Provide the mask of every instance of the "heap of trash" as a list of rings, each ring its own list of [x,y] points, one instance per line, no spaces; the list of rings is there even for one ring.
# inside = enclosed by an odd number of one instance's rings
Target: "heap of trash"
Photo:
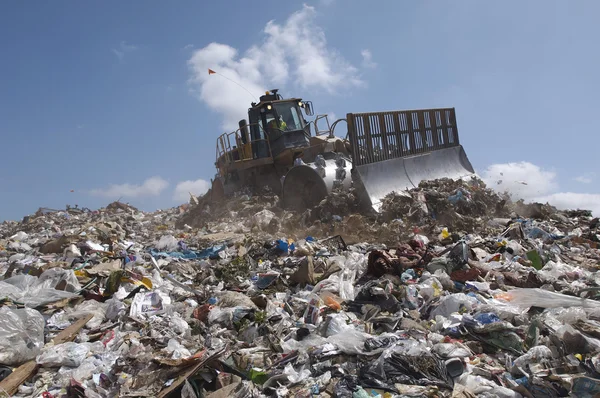
[[[193,198],[190,205],[149,213],[118,201],[98,210],[70,208],[63,210],[42,209],[21,221],[0,223],[0,397],[184,397],[188,398],[297,397],[595,397],[600,391],[600,222],[587,210],[560,211],[548,205],[514,202],[474,179],[470,181],[440,180],[425,182],[413,190],[387,195],[378,213],[361,211],[359,199],[353,192],[334,192],[316,207],[297,214],[280,209],[277,195],[244,192],[214,205],[204,198]]]

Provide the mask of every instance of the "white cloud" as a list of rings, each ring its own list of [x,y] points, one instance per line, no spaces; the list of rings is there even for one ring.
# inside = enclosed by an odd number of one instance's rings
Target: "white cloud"
[[[559,209],[566,210],[572,210],[576,209],[591,210],[595,216],[600,216],[600,194],[580,193],[564,192],[560,192],[536,198],[535,201],[543,203],[549,203]]]
[[[511,195],[517,199],[523,199],[527,200],[536,197],[548,194],[558,189],[558,184],[556,181],[556,173],[544,170],[538,166],[528,162],[519,162],[517,163],[495,164],[488,167],[482,174],[482,178],[487,185],[498,191],[508,191]]]
[[[363,68],[375,68],[377,67],[377,63],[375,63],[372,59],[372,54],[370,50],[366,49],[365,49],[361,51],[361,55],[363,59],[362,64]]]
[[[192,44],[188,44],[184,46],[183,49],[184,50],[189,50],[195,47],[194,46],[193,44]]]
[[[117,57],[121,62],[126,54],[134,51],[137,50],[137,46],[129,44],[128,45],[125,41],[121,41],[120,45],[116,48],[112,48],[111,50]]]
[[[576,177],[574,180],[581,183],[585,184],[589,184],[593,182],[595,177],[595,173],[586,173],[586,174]]]
[[[210,182],[202,179],[199,179],[194,181],[190,180],[184,181],[177,184],[174,192],[173,199],[179,202],[188,202],[190,198],[189,192],[197,196],[201,195],[207,192],[210,187]]]
[[[358,73],[358,69],[345,60],[336,50],[328,47],[324,31],[315,23],[316,13],[315,8],[304,5],[302,9],[290,15],[284,23],[278,24],[274,21],[269,21],[263,30],[264,36],[262,43],[253,46],[242,54],[236,49],[228,45],[214,42],[194,52],[188,63],[191,74],[189,81],[193,92],[212,109],[223,114],[225,129],[234,129],[253,100],[244,88],[258,98],[265,90],[288,85],[288,90],[295,88],[323,90],[329,93],[337,93],[340,89],[363,86],[364,83]],[[221,75],[208,75],[209,67]],[[282,93],[284,95],[294,96],[294,92]]]
[[[520,162],[516,163],[494,164],[488,167],[482,174],[482,178],[489,187],[500,192],[508,192],[514,200],[522,199],[528,202],[548,203],[562,210],[575,209],[591,210],[596,215],[600,215],[600,194],[584,193],[560,192],[555,172],[542,169],[538,166],[528,162]]]
[[[141,185],[128,183],[122,184],[115,184],[111,185],[107,188],[101,189],[94,189],[90,191],[90,194],[96,196],[101,196],[109,198],[132,197],[137,197],[158,196],[168,187],[169,183],[160,177],[154,177],[146,179]]]

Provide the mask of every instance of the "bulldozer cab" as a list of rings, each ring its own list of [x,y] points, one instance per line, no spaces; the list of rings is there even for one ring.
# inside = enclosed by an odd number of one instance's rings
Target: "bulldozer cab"
[[[217,140],[216,166],[221,177],[231,176],[241,171],[274,164],[285,165],[292,163],[294,154],[301,152],[310,146],[310,139],[311,135],[310,124],[304,118],[303,112],[309,116],[313,114],[311,102],[304,102],[299,98],[283,99],[275,89],[260,97],[259,103],[252,103],[248,111],[248,120],[244,119],[239,122],[239,129],[233,132],[222,134]]]
[[[303,109],[307,115],[311,114],[312,109],[310,103],[306,104],[299,98],[284,99],[278,94],[276,89],[261,96],[259,104],[253,103],[248,112],[250,124],[255,126],[252,132],[253,138],[262,132],[267,136],[263,137],[268,140],[271,150],[271,154],[275,160],[296,149],[309,147],[310,131],[310,126],[304,118]],[[264,150],[261,154],[259,150],[258,156],[264,155]]]

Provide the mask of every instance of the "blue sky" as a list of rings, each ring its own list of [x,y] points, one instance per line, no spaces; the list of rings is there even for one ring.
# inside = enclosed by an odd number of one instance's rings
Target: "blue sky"
[[[182,1],[173,5],[158,1],[102,2],[4,2],[0,4],[0,77],[0,134],[3,149],[0,159],[0,219],[19,219],[41,207],[62,208],[68,204],[98,208],[119,197],[148,211],[178,205],[188,189],[200,194],[214,173],[215,139],[235,120],[243,118],[251,97],[239,88],[214,75],[208,80],[206,65],[234,78],[259,96],[264,89],[279,87],[283,94],[312,100],[318,113],[331,113],[342,118],[346,113],[434,107],[456,107],[460,138],[477,172],[492,183],[503,172],[503,187],[529,199],[548,200],[562,207],[592,207],[600,213],[600,193],[597,170],[599,89],[600,85],[598,49],[600,2],[530,1],[479,2],[322,0],[304,3],[263,0],[259,5],[243,1],[209,2]]]

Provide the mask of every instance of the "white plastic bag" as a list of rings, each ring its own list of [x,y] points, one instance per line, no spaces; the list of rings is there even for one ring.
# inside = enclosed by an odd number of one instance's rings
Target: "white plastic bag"
[[[0,307],[0,364],[16,366],[35,358],[41,351],[41,349],[44,345],[44,330],[45,322],[43,317],[38,311],[31,309],[11,309],[7,307]]]
[[[266,229],[269,225],[271,221],[275,218],[275,214],[272,212],[266,209],[263,210],[255,214],[252,218],[252,226],[255,226],[262,230]]]
[[[471,352],[465,348],[459,346],[455,344],[449,343],[440,343],[436,344],[432,347],[432,351],[437,354],[443,358],[460,358],[469,357],[471,354]]]
[[[188,349],[186,348],[175,339],[170,339],[167,346],[164,350],[170,354],[171,354],[171,359],[182,359],[190,357],[192,355]]]
[[[287,377],[290,382],[294,383],[298,383],[309,378],[311,374],[310,370],[306,369],[305,370],[303,366],[299,372],[295,370],[291,363],[288,363],[284,368],[283,372]]]
[[[478,303],[478,300],[463,293],[458,293],[446,296],[441,298],[439,305],[431,313],[430,319],[434,319],[436,316],[440,315],[445,317],[449,317],[453,313],[459,312],[462,308],[467,311],[471,311]]]
[[[42,273],[39,278],[31,275],[23,274],[17,275],[0,282],[0,298],[7,298],[16,302],[23,303],[25,306],[34,308],[42,305],[77,296],[75,292],[82,288],[72,270],[65,270],[56,268],[52,268]],[[64,280],[66,283],[66,290],[56,290],[55,287]]]
[[[69,326],[73,321],[89,314],[93,314],[93,317],[85,324],[88,328],[93,329],[97,328],[104,322],[107,304],[92,300],[87,300],[73,308],[69,308],[64,312],[55,313],[48,321],[48,325],[63,329]]]
[[[469,391],[477,396],[488,394],[488,396],[492,396],[500,398],[522,398],[521,394],[510,389],[499,386],[494,382],[483,377],[465,373],[457,378],[455,381],[455,385],[457,384],[466,387]]]
[[[178,244],[179,242],[174,236],[170,235],[165,235],[160,238],[158,242],[156,242],[156,249],[161,250],[170,251],[174,251],[178,249]]]
[[[524,368],[525,365],[530,364],[534,364],[540,361],[540,360],[553,357],[553,353],[548,347],[544,346],[535,346],[530,349],[527,353],[519,357],[515,360],[513,364],[514,368]]]
[[[524,288],[522,289],[515,289],[499,295],[499,297],[518,307],[528,308],[533,306],[543,308],[548,308],[569,307],[578,306],[586,308],[600,308],[600,302],[589,300],[548,291],[536,288]]]
[[[36,362],[43,367],[58,367],[63,366],[76,367],[80,366],[83,361],[86,357],[89,351],[89,347],[84,344],[80,344],[71,342],[64,343],[49,347],[44,349],[42,353],[36,358]]]

